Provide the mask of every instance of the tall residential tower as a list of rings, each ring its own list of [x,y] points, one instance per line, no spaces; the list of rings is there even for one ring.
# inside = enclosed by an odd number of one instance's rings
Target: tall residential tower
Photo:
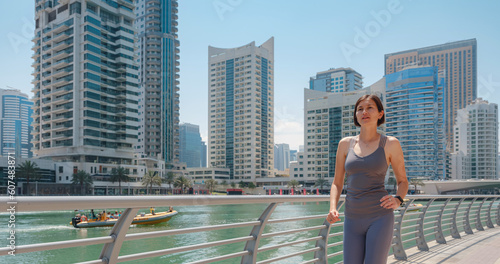
[[[74,162],[73,170],[87,169],[91,172],[105,172],[107,167],[131,165],[134,153],[133,146],[137,141],[138,119],[138,69],[134,61],[134,5],[131,0],[86,1],[82,0],[37,0],[35,12],[36,29],[34,38],[33,89],[34,94],[33,135],[34,154],[41,157],[49,157],[56,161]],[[92,163],[90,169],[82,166]]]
[[[174,163],[179,161],[179,75],[179,43],[177,33],[178,5],[177,0],[136,0],[135,12],[136,16],[135,25],[137,32],[137,60],[139,67],[139,82],[140,88],[139,111],[140,124],[139,129],[139,141],[136,147],[137,152],[144,154],[149,157],[158,158],[164,160],[168,163]]]
[[[240,47],[227,49],[221,48],[209,47],[208,66],[208,81],[209,87],[208,110],[208,167],[230,168],[230,179],[240,180],[255,181],[255,178],[271,176],[274,166],[273,162],[274,154],[274,102],[274,38],[271,38],[260,46],[255,46],[255,42]]]
[[[447,118],[445,126],[447,146],[447,152],[453,151],[453,127],[458,109],[464,108],[476,99],[477,95],[477,44],[476,39],[465,40],[453,42],[427,47],[398,52],[385,55],[385,74],[387,75],[400,71],[409,66],[437,66],[439,71],[443,72],[445,85],[444,95],[445,114]]]

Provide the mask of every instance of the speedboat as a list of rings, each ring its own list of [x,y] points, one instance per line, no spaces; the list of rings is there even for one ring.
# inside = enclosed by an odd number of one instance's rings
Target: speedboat
[[[169,212],[159,212],[152,214],[151,213],[147,214],[142,213],[135,216],[131,224],[133,225],[150,224],[155,224],[169,221],[169,220],[179,212],[174,210]],[[87,220],[80,217],[74,217],[70,223],[72,225],[76,228],[87,228],[94,227],[113,226],[117,223],[118,219],[107,219],[103,221],[102,220],[90,219]]]

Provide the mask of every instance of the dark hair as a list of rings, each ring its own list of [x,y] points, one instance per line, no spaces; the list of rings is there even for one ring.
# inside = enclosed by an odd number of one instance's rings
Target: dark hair
[[[373,100],[377,106],[379,112],[384,111],[384,108],[381,99],[376,95],[372,94],[368,95],[369,94],[365,95],[364,95],[357,100],[354,111],[353,118],[355,126],[359,127],[361,126],[357,120],[356,114],[357,112],[358,105],[363,101],[369,99]],[[378,126],[379,126],[385,123],[385,112],[384,115],[378,120],[377,125]]]

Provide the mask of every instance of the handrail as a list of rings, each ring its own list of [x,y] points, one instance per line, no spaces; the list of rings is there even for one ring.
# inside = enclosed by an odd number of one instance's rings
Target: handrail
[[[328,202],[330,197],[325,195],[245,196],[195,196],[98,196],[76,197],[16,197],[13,201],[4,196],[0,198],[1,209],[6,210],[15,205],[16,212],[65,210],[103,208],[126,208],[122,216],[115,225],[108,236],[16,246],[16,254],[90,245],[104,245],[99,259],[83,263],[114,263],[160,256],[226,244],[246,242],[245,247],[238,251],[226,255],[197,260],[191,263],[206,263],[235,258],[241,258],[241,263],[268,263],[297,256],[314,253],[313,259],[304,259],[304,263],[327,263],[331,257],[338,261],[343,250],[338,250],[332,253],[331,248],[342,245],[342,241],[336,241],[329,244],[327,239],[343,235],[339,230],[343,226],[342,222],[330,225],[326,220],[320,225],[315,224],[299,228],[294,228],[264,233],[264,227],[268,225],[326,218],[326,210],[324,215],[299,215],[293,218],[269,219],[278,204],[289,202]],[[500,195],[410,195],[406,204],[395,212],[395,230],[392,249],[396,259],[406,260],[406,249],[417,246],[421,250],[428,250],[427,244],[431,237],[439,243],[446,243],[447,238],[460,238],[460,231],[472,235],[471,219],[474,223],[475,230],[480,231],[500,225]],[[267,209],[255,221],[151,232],[127,234],[132,218],[140,208],[175,206],[216,205],[228,205],[231,204],[268,204]],[[128,241],[200,232],[224,230],[245,227],[253,227],[249,236],[237,237],[197,244],[126,255],[119,255],[120,249],[124,241]],[[305,244],[301,251],[289,252],[263,260],[257,260],[258,253],[298,244],[316,242],[316,245]],[[290,234],[304,232],[304,236],[298,239],[276,244],[262,244],[262,239]],[[7,255],[11,248],[0,248],[0,256]],[[338,208],[340,212],[345,200],[345,196],[341,195]],[[317,231],[316,235],[311,235],[311,231]],[[423,205],[413,206],[414,202]],[[343,212],[339,216],[344,217]]]

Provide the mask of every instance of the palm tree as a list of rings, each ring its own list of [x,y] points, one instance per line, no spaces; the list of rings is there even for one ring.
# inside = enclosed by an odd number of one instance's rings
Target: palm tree
[[[185,188],[187,188],[191,187],[191,182],[188,178],[183,176],[179,176],[174,182],[174,187],[180,187],[182,191],[182,194],[184,194],[185,190]]]
[[[144,176],[142,180],[142,185],[147,187],[147,194],[150,194],[150,192],[152,189],[153,185],[157,185],[161,186],[162,180],[161,178],[156,172],[152,171],[148,171]],[[148,187],[149,185],[149,189]]]
[[[130,181],[130,177],[126,174],[126,169],[120,166],[117,168],[113,168],[111,172],[111,182],[113,183],[117,181],[118,181],[119,185],[119,192],[120,196],[122,193],[121,184],[122,180],[123,182],[127,182]]]
[[[218,184],[216,180],[212,179],[208,179],[210,180],[206,180],[205,183],[206,188],[209,190],[209,194],[212,194],[213,191],[217,185]]]
[[[27,194],[31,196],[30,189],[30,177],[36,178],[36,175],[39,176],[38,173],[39,168],[36,163],[28,160],[20,164],[18,168],[19,175],[25,178],[27,182]]]
[[[80,185],[81,195],[83,195],[86,193],[84,187],[88,186],[92,184],[93,184],[93,180],[90,174],[83,170],[79,170],[75,173],[73,173],[72,178],[72,183],[74,184],[78,184]]]
[[[417,186],[425,186],[425,184],[424,184],[422,179],[415,178],[411,178],[410,181],[410,185],[414,185],[414,194],[417,194]]]
[[[294,191],[295,193],[295,190],[298,186],[299,188],[300,183],[297,180],[293,179],[288,183],[288,187],[292,188]]]
[[[175,178],[175,174],[172,172],[168,172],[166,175],[165,181],[168,185],[169,183],[170,192],[172,188],[172,183],[174,183]]]
[[[328,185],[328,180],[320,177],[319,176],[315,183],[314,187],[318,187],[319,186],[322,194],[323,190],[323,186]]]

